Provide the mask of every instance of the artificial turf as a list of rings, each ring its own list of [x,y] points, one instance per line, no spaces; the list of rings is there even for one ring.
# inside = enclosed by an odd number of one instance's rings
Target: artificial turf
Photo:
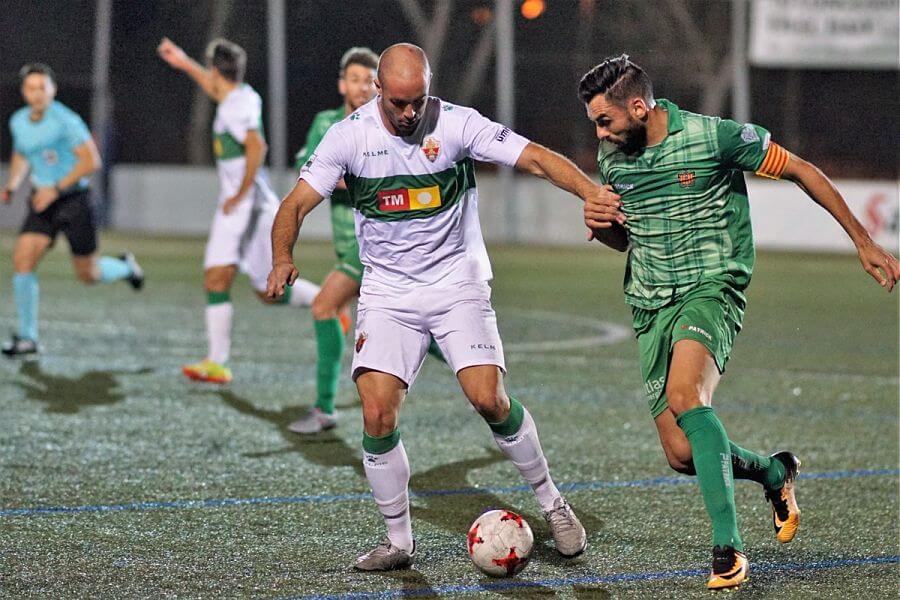
[[[203,240],[141,237],[106,235],[102,247],[111,253],[127,247],[136,252],[147,273],[146,290],[136,293],[123,284],[84,287],[73,280],[64,242],[40,265],[42,353],[39,361],[0,361],[0,598],[73,597],[291,597],[360,594],[360,598],[410,595],[590,598],[709,597],[703,586],[710,559],[710,530],[696,484],[668,470],[644,401],[630,319],[621,295],[622,256],[598,247],[559,249],[510,246],[492,248],[494,303],[507,352],[507,389],[532,410],[553,474],[588,529],[590,546],[584,556],[568,562],[555,554],[534,499],[493,444],[488,428],[468,407],[447,367],[429,357],[404,406],[400,424],[412,467],[413,517],[419,552],[415,569],[391,574],[355,574],[348,565],[383,536],[383,526],[360,471],[361,410],[346,373],[339,392],[340,428],[307,440],[288,432],[285,426],[315,400],[315,340],[308,310],[265,306],[255,300],[244,277],[235,285],[234,382],[225,388],[193,383],[180,376],[179,365],[201,358],[205,350],[201,276]],[[745,321],[714,403],[733,440],[760,453],[789,448],[802,458],[804,478],[797,487],[804,518],[797,539],[787,546],[775,541],[762,491],[756,484],[740,482],[735,489],[741,527],[751,565],[751,579],[734,597],[897,597],[900,526],[898,491],[898,298],[881,290],[849,255],[759,254]],[[465,529],[482,511],[496,506],[521,510],[536,532],[533,562],[513,580],[490,580],[474,570],[465,553]],[[309,243],[298,252],[302,275],[319,281],[333,263],[330,245]],[[9,279],[12,234],[2,235],[0,329],[11,329],[15,322]]]

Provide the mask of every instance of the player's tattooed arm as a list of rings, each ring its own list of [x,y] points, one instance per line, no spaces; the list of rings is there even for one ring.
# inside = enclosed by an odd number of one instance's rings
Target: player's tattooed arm
[[[781,177],[794,182],[811,198],[831,214],[847,233],[856,247],[863,267],[879,284],[890,292],[900,277],[900,266],[896,258],[873,241],[863,225],[856,219],[838,190],[826,175],[814,165],[789,152],[788,159]]]
[[[305,180],[300,179],[283,201],[276,215],[272,229],[273,266],[267,280],[267,296],[274,299],[283,296],[285,286],[293,285],[300,273],[293,264],[293,249],[296,243],[300,228],[306,215],[322,201],[323,197]]]
[[[593,228],[589,227],[588,236],[588,241],[596,240],[611,248],[620,252],[627,251],[629,244],[628,233],[624,227],[617,223],[613,223],[611,227],[605,229]]]

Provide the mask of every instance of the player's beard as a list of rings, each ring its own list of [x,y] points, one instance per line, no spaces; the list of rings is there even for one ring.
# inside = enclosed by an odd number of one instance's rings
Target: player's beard
[[[617,143],[620,150],[624,153],[630,155],[637,154],[645,148],[647,144],[647,124],[641,120],[632,119],[629,115],[629,124],[626,130],[621,134],[622,142]]]

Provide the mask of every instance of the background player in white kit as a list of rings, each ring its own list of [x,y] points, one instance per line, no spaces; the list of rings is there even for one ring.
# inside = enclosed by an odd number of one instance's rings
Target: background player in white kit
[[[266,180],[262,166],[267,148],[262,125],[262,102],[255,90],[243,81],[246,64],[246,53],[240,46],[223,39],[214,40],[207,46],[206,59],[209,68],[202,67],[169,39],[164,38],[158,48],[158,55],[171,66],[188,74],[218,105],[213,126],[213,145],[220,185],[218,204],[207,243],[204,261],[204,285],[207,292],[206,325],[209,352],[203,361],[183,366],[184,375],[192,379],[226,384],[232,380],[231,370],[226,365],[230,352],[233,308],[230,298],[230,289],[238,268],[248,275],[258,297],[264,302],[308,306],[319,290],[318,286],[301,279],[285,295],[274,302],[266,296],[266,280],[271,260],[270,230],[279,202]]]
[[[344,120],[332,126],[301,173],[301,178],[282,204],[273,227],[273,267],[268,284],[269,295],[276,297],[299,275],[292,262],[292,250],[305,215],[330,194],[342,176],[347,185],[355,212],[361,260],[365,268],[358,311],[357,336],[352,374],[362,400],[364,421],[364,466],[376,502],[388,528],[388,540],[356,560],[358,570],[387,570],[410,566],[415,552],[410,520],[408,490],[410,468],[397,426],[400,406],[422,363],[431,334],[456,374],[465,395],[490,426],[497,444],[534,489],[560,554],[574,557],[586,548],[585,531],[551,479],[532,416],[519,402],[507,395],[503,385],[504,358],[487,282],[492,276],[478,218],[473,159],[505,164],[537,175],[582,198],[609,195],[569,161],[469,109],[428,96],[431,73],[424,51],[410,44],[396,44],[381,54],[376,85],[379,95]]]

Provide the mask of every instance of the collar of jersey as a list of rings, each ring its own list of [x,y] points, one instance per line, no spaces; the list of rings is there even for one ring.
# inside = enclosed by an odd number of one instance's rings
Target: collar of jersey
[[[662,109],[667,111],[668,116],[667,127],[667,133],[670,135],[682,131],[684,128],[683,119],[680,113],[679,107],[670,101],[663,99],[657,99],[657,103]]]

